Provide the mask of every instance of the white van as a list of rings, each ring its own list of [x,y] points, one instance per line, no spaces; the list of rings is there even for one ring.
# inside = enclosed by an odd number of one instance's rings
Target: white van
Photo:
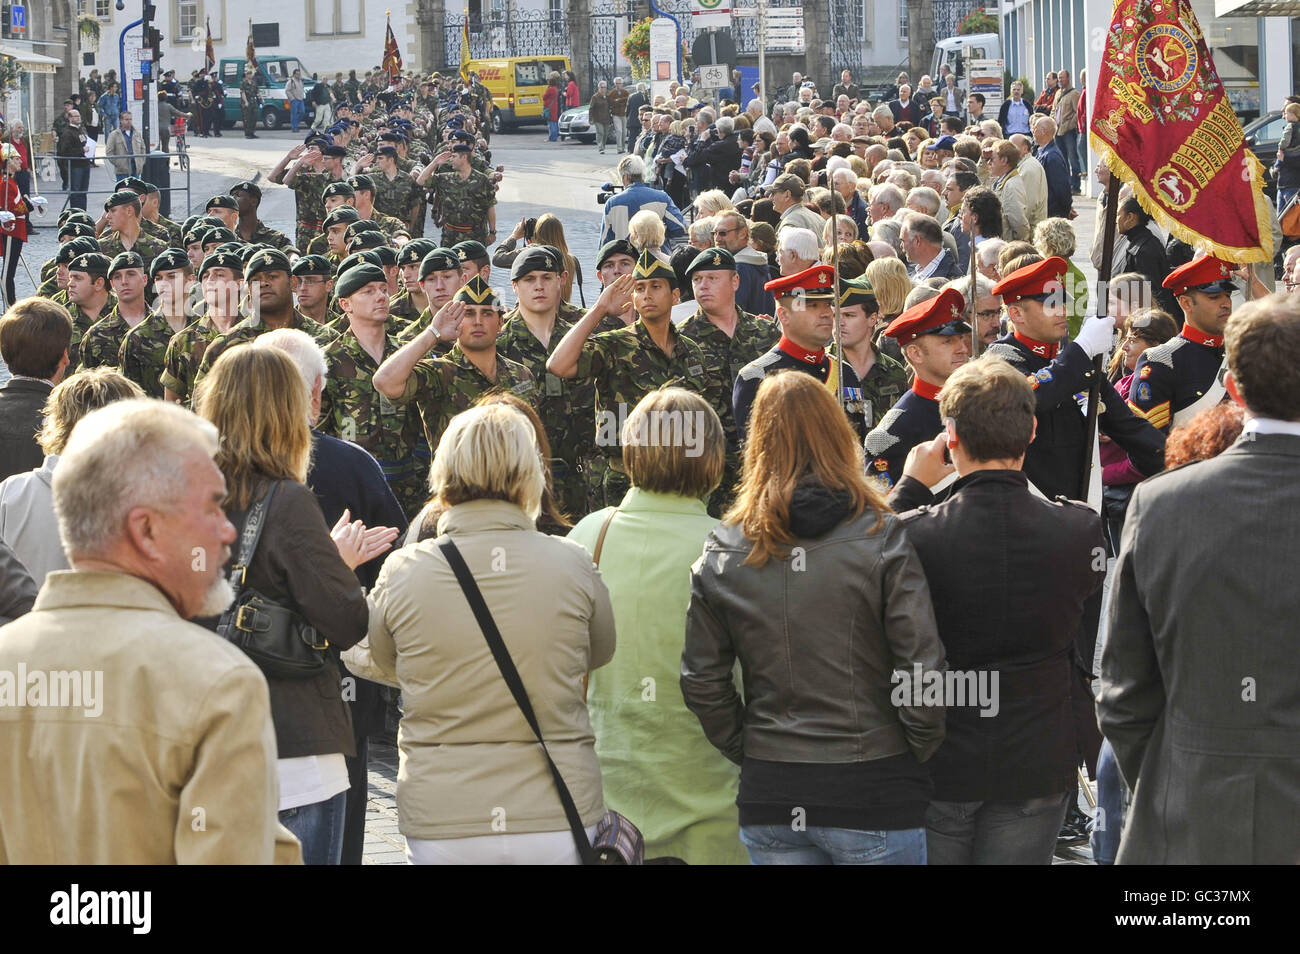
[[[948,65],[956,75],[960,86],[966,86],[966,63],[970,60],[997,60],[1004,59],[1000,36],[991,33],[950,37],[937,42],[933,57],[930,73],[936,86],[942,88],[941,66]]]

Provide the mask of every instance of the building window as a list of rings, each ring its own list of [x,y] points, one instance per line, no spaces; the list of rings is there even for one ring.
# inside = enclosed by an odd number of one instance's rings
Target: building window
[[[199,16],[199,7],[198,0],[177,0],[175,21],[177,28],[173,39],[179,42],[195,36],[196,31],[202,36],[202,31]]]
[[[908,7],[905,0],[900,0],[899,5],[899,18],[898,35],[900,39],[908,39],[909,35],[908,12]]]
[[[316,36],[341,35],[359,35],[363,33],[362,25],[364,21],[363,0],[310,0],[309,10],[311,14],[310,33]]]
[[[94,0],[95,18],[106,21],[111,18],[111,0]]]
[[[549,19],[550,31],[552,35],[563,35],[565,24],[564,17],[564,0],[549,0]]]

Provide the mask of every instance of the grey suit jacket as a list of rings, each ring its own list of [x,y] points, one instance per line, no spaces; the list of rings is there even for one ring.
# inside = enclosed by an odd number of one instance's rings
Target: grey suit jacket
[[[1247,435],[1218,457],[1159,474],[1138,485],[1130,503],[1112,588],[1108,640],[1103,651],[1098,709],[1100,727],[1113,746],[1123,776],[1134,790],[1117,861],[1142,864],[1296,864],[1300,857],[1300,676],[1295,665],[1300,651],[1300,435]]]

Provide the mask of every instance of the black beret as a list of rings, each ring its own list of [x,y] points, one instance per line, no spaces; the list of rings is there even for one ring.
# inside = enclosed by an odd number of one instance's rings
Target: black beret
[[[551,246],[543,245],[534,245],[528,247],[516,256],[512,266],[510,278],[514,281],[533,271],[544,271],[559,274],[564,271],[563,258],[557,249]]]
[[[220,244],[231,243],[242,244],[234,231],[224,226],[210,227],[204,236],[202,245],[206,245],[215,243]]]
[[[486,247],[474,240],[466,240],[452,247],[461,262],[472,261],[487,261],[489,257]]]
[[[374,182],[371,176],[364,174],[355,174],[349,178],[348,182],[353,190],[358,191],[369,191],[373,193],[375,190]]]
[[[337,225],[354,223],[360,220],[360,214],[354,207],[345,205],[336,208],[326,215],[321,224],[322,232]]]
[[[295,276],[315,275],[331,277],[334,275],[334,268],[325,256],[317,254],[302,255],[292,265],[291,274]]]
[[[110,259],[101,253],[95,252],[85,252],[72,259],[68,264],[69,271],[76,271],[94,275],[106,277],[111,264]]]
[[[229,193],[233,196],[238,192],[245,191],[260,199],[262,193],[260,187],[250,180],[246,180],[235,184],[229,189]]]
[[[168,248],[154,258],[149,267],[149,275],[152,280],[160,272],[181,269],[188,269],[192,266],[188,256],[182,249]]]
[[[428,253],[437,248],[436,242],[428,238],[420,238],[406,242],[397,252],[397,262],[398,266],[418,265]]]
[[[247,282],[255,275],[262,272],[279,270],[289,273],[291,266],[287,256],[280,250],[268,247],[257,248],[253,255],[244,262],[244,277]]]
[[[218,250],[207,255],[202,261],[198,272],[200,279],[208,271],[215,267],[228,268],[237,275],[242,274],[242,262],[237,254],[229,251],[222,251]]]
[[[113,192],[105,201],[104,206],[105,211],[112,208],[127,205],[139,203],[139,197],[135,192],[128,189],[124,189]]]
[[[638,256],[637,250],[625,239],[618,239],[607,243],[599,251],[595,266],[599,269],[613,255],[624,255],[630,258],[635,262]]]
[[[323,156],[334,158],[344,158],[347,154],[346,148],[342,146],[332,144],[321,148],[321,152]]]
[[[205,205],[205,209],[211,209],[215,207],[237,211],[238,205],[234,197],[228,194],[219,194],[210,198]]]
[[[421,281],[433,272],[450,270],[459,271],[461,263],[453,250],[445,248],[436,248],[426,254],[421,263],[419,275]]]
[[[118,180],[115,184],[115,190],[130,190],[143,195],[147,190],[147,186],[145,182],[137,176],[128,175]]]
[[[84,236],[75,238],[60,246],[55,256],[56,264],[68,265],[74,259],[85,253],[99,252],[100,248],[98,241],[91,236]]]
[[[340,274],[336,281],[335,293],[338,298],[347,298],[367,285],[376,282],[384,283],[387,287],[387,279],[381,267],[369,262],[362,261]]]
[[[61,242],[66,238],[90,237],[95,238],[95,229],[93,225],[79,220],[72,220],[59,227],[57,235],[57,239]]]
[[[474,149],[468,142],[458,141],[451,146],[451,151],[454,153],[471,153]]]
[[[111,279],[116,272],[123,269],[137,268],[143,271],[146,267],[141,255],[134,251],[123,251],[112,259],[107,270],[107,276]]]
[[[354,187],[346,180],[340,180],[329,183],[322,192],[322,198],[326,199],[338,196],[351,197],[355,196]]]
[[[379,147],[376,151],[376,156],[387,156],[394,159],[399,158],[396,148],[390,145],[384,145]]]

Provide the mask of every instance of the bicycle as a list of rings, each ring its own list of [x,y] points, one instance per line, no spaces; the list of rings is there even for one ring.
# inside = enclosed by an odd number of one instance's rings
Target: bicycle
[[[178,159],[178,164],[181,171],[188,171],[189,163],[186,134],[186,122],[184,117],[177,117],[173,123],[172,134]]]

